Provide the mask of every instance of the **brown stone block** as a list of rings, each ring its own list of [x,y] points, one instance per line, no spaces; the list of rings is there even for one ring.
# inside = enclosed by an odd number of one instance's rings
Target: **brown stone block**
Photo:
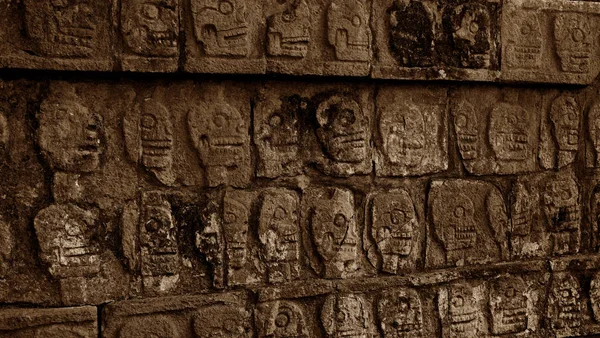
[[[111,71],[113,67],[113,22],[112,18],[115,12],[116,1],[94,1],[80,0],[58,1],[42,1],[28,0],[17,5],[13,2],[7,2],[0,5],[0,34],[2,42],[0,46],[0,67],[5,68],[47,69],[58,70],[98,71]]]
[[[424,0],[414,1],[386,0],[377,2],[373,7],[372,17],[374,33],[375,58],[371,76],[375,78],[400,79],[421,79],[495,81],[499,76],[500,65],[499,54],[500,45],[499,38],[499,17],[501,5],[499,1],[446,1]]]
[[[370,19],[371,1],[363,0],[351,0],[335,1],[313,0],[291,1],[286,2],[270,0],[264,11],[267,24],[266,40],[267,72],[301,75],[367,76],[370,70],[371,54],[371,40]]]
[[[597,56],[599,52],[598,39],[598,26],[600,22],[600,4],[590,2],[556,0],[546,1],[512,0],[505,2],[502,14],[502,58],[503,62],[501,80],[509,82],[533,82],[575,84],[590,84],[597,76],[600,71],[600,64]]]
[[[94,338],[98,336],[98,330],[97,307],[79,307],[77,308],[68,308],[28,309],[24,308],[4,309],[0,311],[0,337],[28,338],[33,337],[62,338]]]
[[[400,86],[386,86],[379,89],[376,100],[375,143],[377,149],[375,157],[375,168],[377,176],[417,176],[445,171],[448,167],[448,155],[447,106],[447,90],[442,87],[433,88]]]
[[[263,3],[259,1],[237,0],[233,1],[219,2],[204,0],[193,0],[186,2],[183,11],[185,23],[186,43],[186,50],[184,70],[188,72],[199,73],[246,74],[264,74],[266,70],[266,62],[264,57],[265,35],[265,24],[262,17]]]

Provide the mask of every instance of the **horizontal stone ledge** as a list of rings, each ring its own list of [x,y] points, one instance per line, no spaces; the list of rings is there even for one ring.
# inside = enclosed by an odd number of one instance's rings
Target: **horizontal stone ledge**
[[[276,74],[330,76],[410,80],[437,80],[512,83],[540,83],[589,85],[600,73],[598,37],[600,21],[600,3],[563,0],[492,0],[450,1],[428,0],[411,1],[395,0],[303,0],[294,5],[271,0],[230,3],[229,13],[220,17],[216,8],[199,0],[190,1],[172,0],[169,5],[156,7],[158,26],[147,23],[138,0],[110,0],[93,3],[72,2],[63,6],[28,0],[19,6],[10,1],[0,5],[0,68],[113,72],[118,71],[133,72],[233,74]],[[294,21],[286,21],[289,15]]]

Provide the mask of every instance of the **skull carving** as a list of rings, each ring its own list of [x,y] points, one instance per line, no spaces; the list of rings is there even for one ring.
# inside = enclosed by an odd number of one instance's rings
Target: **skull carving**
[[[402,164],[411,167],[419,165],[422,161],[425,149],[425,124],[423,116],[419,108],[412,104],[408,104],[393,108],[389,107],[382,109],[379,126],[384,151],[390,163],[395,164]]]
[[[259,223],[259,238],[264,250],[267,267],[268,281],[274,283],[288,281],[295,279],[299,277],[299,231],[297,210],[299,202],[298,197],[293,192],[273,190],[269,190],[263,195]]]
[[[149,317],[143,317],[130,322],[123,325],[119,332],[119,338],[147,337],[148,338],[180,338],[182,337],[174,322],[167,317],[161,316],[157,317],[153,316],[153,317],[147,316]]]
[[[40,247],[40,257],[42,261],[49,265],[49,272],[56,278],[79,277],[97,274],[100,270],[100,257],[98,247],[93,243],[92,238],[97,229],[98,215],[97,210],[86,210],[72,204],[54,204],[39,212],[35,217],[34,226]]]
[[[247,19],[247,7],[246,0],[192,0],[192,13],[194,21],[194,29],[196,37],[203,44],[204,52],[209,56],[219,56],[244,57],[248,55],[250,39],[249,36],[249,25]]]
[[[515,23],[515,28],[509,31],[509,36],[508,41],[510,42],[507,48],[507,64],[513,68],[526,69],[536,69],[541,66],[542,46],[543,42],[541,24],[537,12],[516,11],[510,14]]]
[[[327,278],[342,278],[358,269],[358,237],[356,233],[354,207],[354,199],[350,191],[335,188],[324,192],[316,204],[311,219],[312,238],[317,252],[323,261],[325,268],[324,276]]]
[[[188,125],[191,137],[195,147],[198,151],[206,173],[210,186],[215,186],[224,183],[230,184],[235,177],[231,177],[232,173],[239,174],[237,178],[244,176],[246,167],[249,166],[250,158],[248,123],[237,109],[224,102],[221,96],[217,101],[208,102],[190,111],[188,117]]]
[[[133,111],[124,118],[123,122],[126,138],[127,149],[131,159],[136,162],[141,163],[143,167],[149,171],[163,184],[171,185],[176,181],[172,171],[174,142],[173,129],[173,124],[170,113],[164,105],[159,102],[156,98],[147,98],[133,109]]]
[[[555,329],[574,328],[581,326],[583,318],[583,306],[585,303],[582,298],[581,288],[578,281],[569,272],[560,272],[554,274],[551,286],[551,290],[548,302],[548,316],[550,320],[551,327]]]
[[[389,38],[389,47],[391,52],[399,64],[406,67],[427,67],[433,65],[434,53],[434,19],[433,15],[426,7],[423,3],[414,1],[406,4],[400,1],[395,1],[388,10],[390,23]],[[411,20],[406,20],[406,18],[411,18]]]
[[[327,297],[323,306],[321,314],[321,321],[329,338],[370,338],[370,311],[367,303],[361,295],[352,294],[340,295],[336,295],[332,294]]]
[[[452,337],[476,337],[478,330],[478,308],[477,303],[472,286],[466,283],[455,283],[450,286],[448,292],[448,311],[449,329]]]
[[[101,119],[99,115],[93,113],[80,103],[72,88],[67,88],[60,92],[56,91],[41,104],[38,118],[39,122],[38,141],[42,153],[54,170],[72,172],[81,172],[85,173],[97,170],[100,165],[100,157],[103,150],[102,138]]]
[[[519,182],[515,186],[513,190],[514,202],[511,206],[511,236],[525,236],[529,235],[533,224],[533,216],[534,196],[530,192],[525,185]]]
[[[493,281],[491,285],[489,306],[492,316],[492,333],[496,335],[510,334],[514,334],[522,332],[526,330],[528,326],[528,319],[529,315],[527,305],[527,287],[522,279],[518,277],[502,277]]]
[[[476,160],[479,156],[479,148],[478,144],[479,134],[478,122],[474,107],[471,103],[465,101],[460,103],[453,112],[454,114],[454,124],[457,136],[457,142],[462,159],[466,161]]]
[[[213,286],[220,288],[224,287],[224,280],[225,276],[224,269],[224,241],[222,227],[222,219],[219,214],[220,209],[217,203],[210,201],[206,207],[202,215],[202,223],[203,227],[196,237],[196,247],[205,255],[207,262],[213,267]]]
[[[169,275],[177,273],[179,265],[179,256],[177,236],[177,230],[172,215],[170,203],[157,193],[145,193],[142,198],[143,209],[140,227],[140,243],[142,258],[142,274],[146,276]]]
[[[423,324],[422,305],[420,297],[416,290],[407,288],[400,288],[396,290],[384,292],[378,304],[378,315],[384,338],[419,338],[423,337]]]
[[[588,122],[589,134],[595,153],[596,158],[595,165],[596,167],[600,167],[600,101],[596,101],[589,111]]]
[[[193,323],[193,329],[196,338],[213,338],[217,337],[238,338],[249,338],[253,337],[251,323],[251,314],[241,306],[225,305],[212,305],[201,309],[195,316]]]
[[[236,270],[244,268],[247,260],[247,253],[249,210],[243,202],[235,199],[226,194],[223,204],[223,233],[226,246],[226,253],[230,270]]]
[[[369,10],[362,0],[333,0],[328,10],[327,16],[328,24],[328,38],[329,44],[335,48],[335,55],[338,60],[343,61],[368,61],[370,57],[371,34],[369,24]]]
[[[505,100],[494,107],[491,113],[489,132],[489,141],[497,159],[501,161],[521,161],[527,159],[530,151],[529,137],[527,129],[528,123],[527,117],[529,114],[517,104],[518,94],[514,93],[507,94]]]
[[[299,140],[298,116],[297,111],[300,105],[299,98],[294,97],[287,100],[282,100],[282,104],[281,108],[267,115],[266,119],[259,123],[258,131],[255,135],[261,162],[258,172],[268,177],[274,177],[283,174],[294,174],[300,169],[298,160],[300,147]]]
[[[553,253],[558,255],[570,253],[577,253],[579,250],[579,235],[580,229],[581,211],[579,203],[579,188],[575,180],[571,177],[563,177],[550,181],[546,184],[543,196],[543,210],[545,217],[545,221],[551,233]]]
[[[333,95],[318,105],[316,115],[319,126],[317,130],[317,136],[324,149],[326,155],[335,161],[345,163],[360,163],[366,159],[369,139],[365,130],[368,128],[364,119],[362,109],[358,102],[352,98],[344,95]]]
[[[449,262],[455,260],[459,260],[465,257],[470,249],[475,248],[477,241],[476,222],[474,218],[475,212],[473,201],[463,193],[455,193],[446,197],[441,207],[444,213],[439,215],[439,218],[435,221],[436,231],[446,250]]]
[[[260,337],[279,338],[307,338],[309,337],[307,325],[304,312],[301,306],[293,302],[287,301],[275,301],[270,303],[262,304],[261,309],[266,312],[266,315],[261,332]]]
[[[594,35],[592,28],[592,24],[589,17],[585,15],[577,13],[562,13],[557,15],[554,21],[554,37],[556,52],[559,58],[562,71],[570,73],[586,73],[590,71],[590,64],[592,52]]]
[[[551,107],[550,117],[554,132],[555,140],[560,151],[571,152],[576,152],[579,138],[579,122],[580,112],[579,107],[574,97],[566,95],[561,95],[554,100]]]
[[[413,250],[418,224],[414,205],[408,193],[401,189],[400,191],[378,195],[373,200],[373,204],[372,215],[373,219],[372,228],[372,235],[383,258],[383,271],[396,274],[399,267],[399,260],[406,260]]]
[[[268,18],[268,42],[267,51],[269,55],[276,56],[284,56],[298,58],[303,58],[307,55],[310,38],[310,10],[305,0],[285,0],[285,8],[283,12],[276,14]]]
[[[27,35],[38,43],[39,53],[49,56],[58,57],[87,57],[91,56],[98,42],[98,22],[102,17],[94,1],[90,0],[51,0],[47,1],[25,0],[25,19]]]
[[[491,20],[489,10],[482,4],[472,2],[457,6],[451,14],[453,48],[457,53],[457,66],[465,68],[488,68],[490,64],[491,38]]]
[[[141,55],[163,57],[176,56],[178,52],[179,20],[179,13],[178,2],[175,0],[124,0],[121,6],[122,10],[121,27],[122,32],[125,43],[132,52]]]

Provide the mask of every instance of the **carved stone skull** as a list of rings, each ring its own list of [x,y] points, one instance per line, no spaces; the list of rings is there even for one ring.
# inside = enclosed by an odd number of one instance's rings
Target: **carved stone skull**
[[[462,159],[466,161],[475,160],[479,157],[479,147],[478,143],[479,139],[479,130],[477,117],[473,105],[466,101],[461,103],[453,110],[454,118],[454,124],[457,136],[457,142]]]
[[[395,164],[400,164],[412,167],[419,165],[423,159],[425,148],[425,123],[420,108],[412,104],[406,104],[398,107],[382,109],[379,124],[379,128],[382,141],[383,149],[390,163]]]
[[[516,277],[502,277],[491,282],[490,297],[490,309],[492,316],[492,333],[496,335],[510,334],[514,334],[525,331],[528,326],[529,314],[527,304],[527,287],[522,278]]]
[[[249,25],[247,19],[247,5],[246,0],[192,0],[192,13],[194,21],[194,29],[196,37],[203,44],[204,52],[209,56],[220,56],[243,57],[248,55],[250,39],[249,36]]]
[[[91,56],[98,42],[98,22],[101,18],[93,1],[89,0],[51,0],[45,1],[25,0],[25,19],[27,35],[38,42],[39,52],[45,55],[59,57],[87,57]]]
[[[392,5],[388,10],[390,27],[389,34],[389,47],[391,52],[399,65],[409,67],[427,67],[432,65],[434,56],[434,47],[435,43],[434,38],[435,31],[434,26],[434,16],[422,2],[413,2],[407,3],[400,1],[394,1]],[[413,18],[410,20],[406,20],[407,17]]]
[[[172,215],[170,203],[161,196],[153,193],[144,194],[142,199],[143,205],[142,217],[140,227],[140,245],[142,253],[142,274],[151,276],[173,274],[177,272],[179,261],[179,255],[177,235],[177,229]]]
[[[579,248],[578,240],[573,237],[578,237],[576,232],[580,229],[581,211],[579,203],[579,188],[575,180],[571,177],[563,177],[549,182],[545,185],[545,189],[543,193],[543,209],[546,224],[553,237],[553,251],[555,254],[576,253]]]
[[[372,235],[380,252],[383,257],[383,271],[392,273],[396,273],[398,268],[398,260],[405,259],[411,254],[414,245],[418,223],[413,202],[409,195],[406,191],[403,190],[386,194],[377,195],[373,200],[372,215],[373,222],[372,227]]]
[[[97,170],[100,165],[100,158],[103,151],[101,120],[100,116],[92,112],[82,104],[74,93],[65,92],[52,95],[41,104],[38,117],[39,123],[38,140],[42,153],[54,170],[72,172],[81,172],[85,173]]]
[[[265,307],[268,312],[266,315],[266,320],[264,324],[263,333],[262,331],[260,337],[285,338],[309,338],[307,323],[303,309],[296,303],[282,300],[269,303]]]
[[[595,164],[596,167],[600,167],[600,101],[596,101],[590,109],[588,117],[588,123],[589,133],[592,144],[595,151],[595,155],[596,159]]]
[[[124,40],[128,48],[133,52],[141,55],[163,57],[176,56],[178,52],[179,20],[179,8],[177,0],[124,0],[122,6],[122,16],[121,23]]]
[[[316,113],[318,124],[317,135],[326,155],[335,161],[346,163],[361,163],[367,156],[368,139],[366,130],[368,130],[361,106],[351,97],[344,95],[333,95],[319,104]]]
[[[422,337],[423,320],[421,299],[416,290],[407,288],[400,288],[396,290],[385,292],[382,296],[378,304],[378,314],[384,338],[418,338]]]
[[[304,58],[308,52],[308,46],[310,39],[310,10],[305,0],[285,0],[285,8],[283,12],[275,14],[268,19],[268,42],[267,51],[269,55],[278,56],[285,56],[297,58]]]
[[[342,295],[337,295],[331,294],[326,299],[321,314],[321,320],[328,337],[333,338],[369,338],[370,312],[366,302],[361,295],[350,294]]]
[[[554,132],[554,136],[559,150],[570,152],[574,152],[577,150],[579,137],[579,122],[580,112],[579,107],[574,97],[566,95],[561,95],[553,101],[550,113],[550,120],[551,120]]]
[[[493,108],[490,116],[489,137],[489,141],[497,159],[501,161],[521,161],[527,159],[530,152],[530,143],[527,129],[529,122],[527,118],[529,114],[522,108],[518,104],[518,94],[514,93],[507,93],[504,102],[500,103]]]
[[[317,204],[311,219],[312,238],[317,252],[323,261],[325,266],[325,278],[338,278],[342,277],[356,269],[358,257],[358,238],[355,227],[354,199],[350,191],[338,189],[334,189],[331,191],[326,191]]]
[[[558,329],[567,328],[574,328],[582,325],[583,315],[583,305],[581,289],[578,281],[569,272],[560,272],[555,274],[551,286],[550,296],[548,302],[548,314],[552,328]]]
[[[370,57],[371,34],[369,24],[369,10],[362,0],[333,0],[328,10],[327,19],[328,41],[334,47],[336,58],[341,61],[368,61]]]
[[[490,66],[491,34],[491,22],[489,10],[483,5],[478,3],[470,2],[456,7],[451,14],[452,28],[452,36],[453,46],[458,53],[458,66],[468,68],[485,68]]]
[[[451,251],[462,251],[474,248],[477,242],[476,222],[474,218],[475,212],[473,201],[468,197],[460,192],[445,201],[444,214],[439,216],[440,222],[436,225],[446,250]]]
[[[472,286],[465,283],[456,283],[449,286],[448,301],[448,315],[450,331],[454,337],[476,337],[478,329],[478,310],[477,303]]]
[[[293,192],[272,190],[263,194],[262,202],[259,219],[259,239],[263,247],[268,271],[268,279],[270,283],[288,281],[297,278],[299,271],[299,232],[297,208],[299,203],[298,198]]]
[[[229,268],[236,270],[244,267],[247,259],[247,253],[249,211],[244,203],[228,196],[225,196],[223,204],[223,231],[226,247],[226,253],[229,263]]]
[[[561,67],[563,72],[574,73],[586,73],[590,71],[590,64],[594,42],[594,36],[592,28],[592,24],[588,16],[579,13],[565,12],[557,15],[554,21],[554,39],[556,52],[560,60]]]

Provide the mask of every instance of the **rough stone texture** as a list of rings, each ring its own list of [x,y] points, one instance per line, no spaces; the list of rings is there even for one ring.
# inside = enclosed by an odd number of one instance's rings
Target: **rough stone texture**
[[[591,337],[600,335],[600,83],[597,79],[600,9],[598,1],[542,0],[307,0],[223,1],[121,0],[98,2],[86,0],[8,0],[0,3],[0,67],[32,71],[2,70],[0,77],[0,329],[0,337],[137,338],[222,338]],[[416,81],[400,83],[394,80],[467,80],[471,83]]]

